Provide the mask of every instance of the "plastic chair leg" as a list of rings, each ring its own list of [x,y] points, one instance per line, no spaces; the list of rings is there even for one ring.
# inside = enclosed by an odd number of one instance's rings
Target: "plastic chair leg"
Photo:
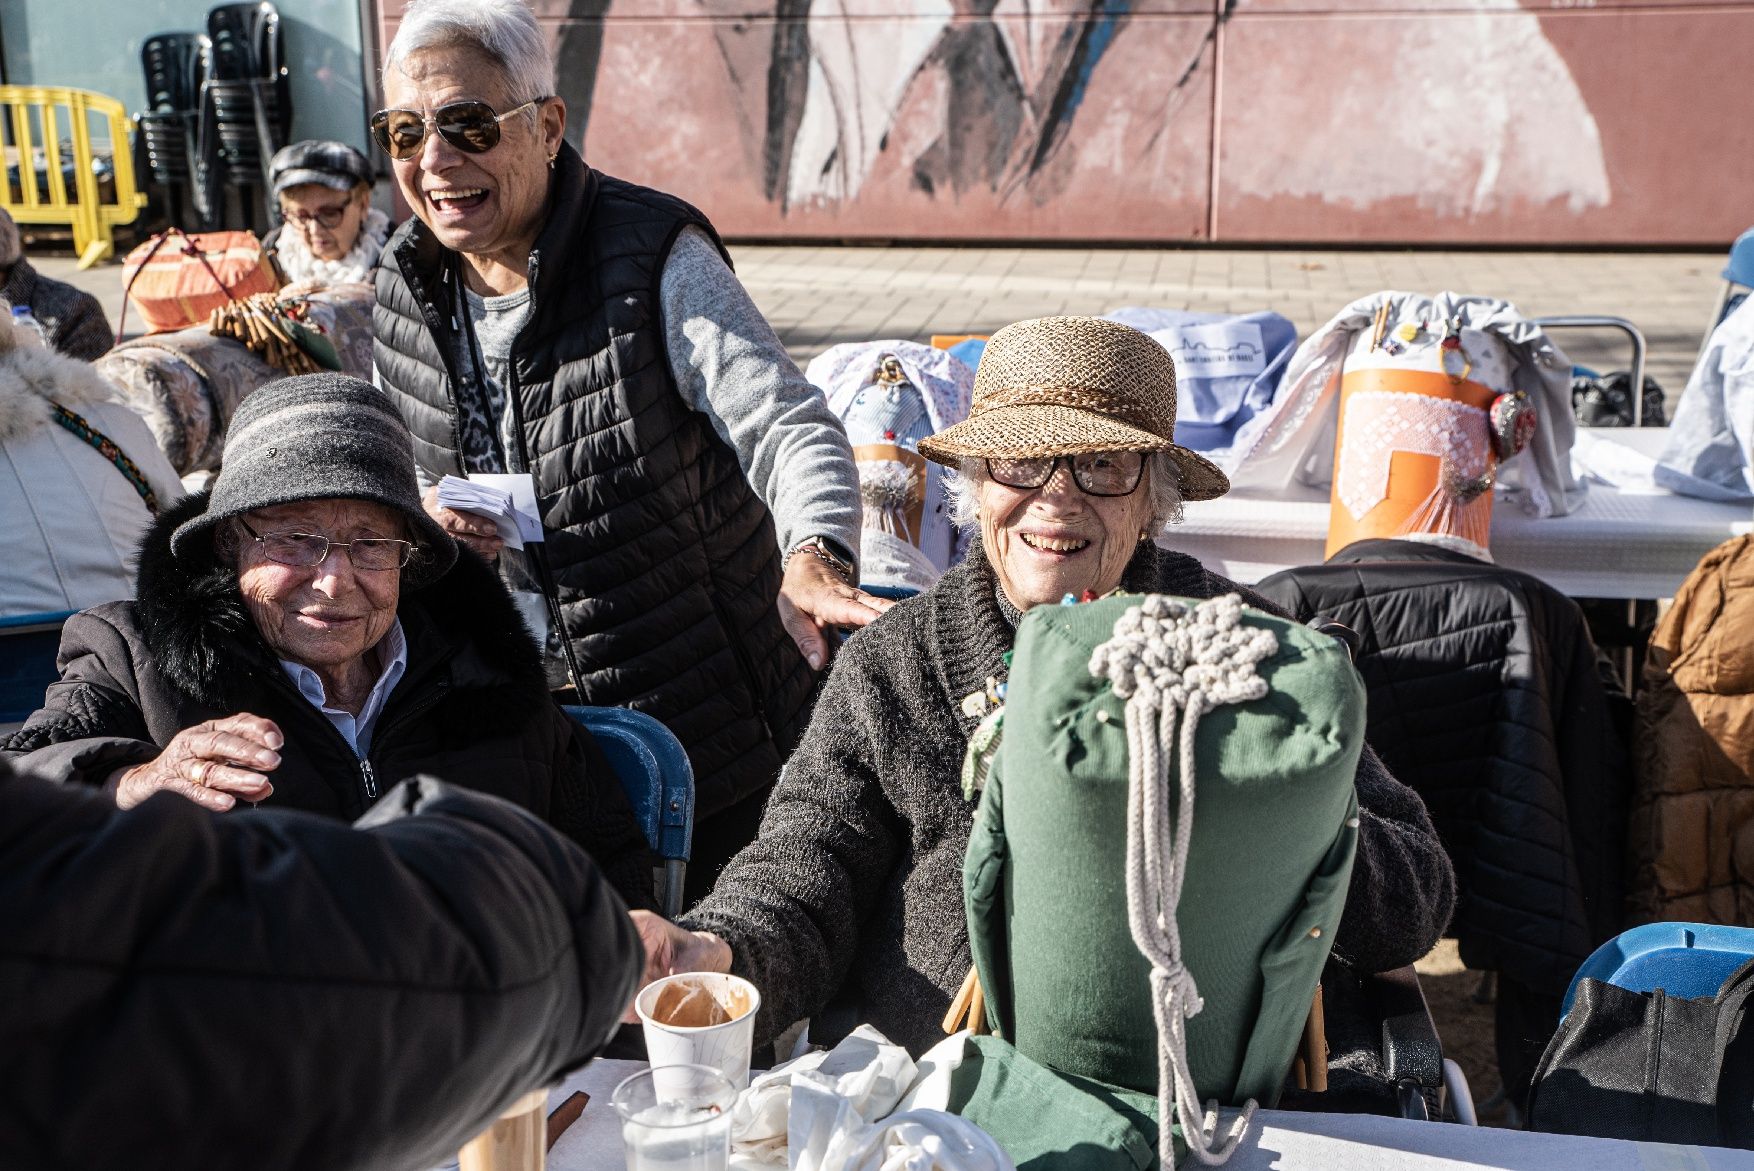
[[[1459,1123],[1470,1126],[1479,1126],[1478,1118],[1470,1087],[1460,1066],[1453,1059],[1443,1058],[1443,1087],[1448,1109]]]
[[[683,895],[686,863],[679,859],[666,859],[664,866],[664,889],[661,895],[661,905],[664,916],[672,921],[678,918],[683,909]]]

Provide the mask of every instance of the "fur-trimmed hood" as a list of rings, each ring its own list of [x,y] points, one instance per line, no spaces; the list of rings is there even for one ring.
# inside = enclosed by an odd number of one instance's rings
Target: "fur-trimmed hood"
[[[451,571],[421,589],[403,592],[398,610],[409,645],[409,670],[404,685],[445,686],[443,704],[457,708],[457,718],[483,732],[519,727],[550,701],[539,651],[496,572],[465,548]],[[205,509],[209,495],[203,491],[162,512],[141,542],[135,611],[158,673],[171,685],[207,706],[235,711],[239,693],[260,670],[279,671],[276,657],[257,633],[239,591],[235,570],[215,557],[210,540],[201,541],[181,558],[171,554],[170,537],[177,527]],[[442,678],[434,678],[431,669],[440,664],[447,666]]]
[[[83,406],[106,401],[122,402],[120,393],[89,364],[47,348],[19,344],[10,318],[0,322],[0,440],[14,440],[51,423],[51,403],[57,403],[77,412]]]

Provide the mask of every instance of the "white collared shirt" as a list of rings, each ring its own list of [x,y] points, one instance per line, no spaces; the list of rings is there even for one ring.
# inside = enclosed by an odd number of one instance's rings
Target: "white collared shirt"
[[[357,717],[346,711],[327,706],[325,687],[317,673],[303,664],[280,659],[280,664],[303,697],[316,706],[352,747],[357,757],[363,759],[369,751],[375,723],[385,703],[405,672],[407,665],[407,642],[398,618],[376,647],[386,665]]]

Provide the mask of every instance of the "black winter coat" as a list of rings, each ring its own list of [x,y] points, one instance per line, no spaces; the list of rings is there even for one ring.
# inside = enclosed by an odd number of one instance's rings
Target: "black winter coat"
[[[275,792],[260,808],[298,809],[353,821],[399,781],[421,773],[503,798],[537,814],[589,851],[631,905],[652,908],[650,850],[620,786],[594,742],[551,701],[535,646],[496,574],[466,550],[443,579],[402,596],[398,612],[408,644],[408,667],[382,710],[365,760],[297,689],[256,631],[239,594],[235,570],[215,560],[206,542],[198,557],[174,558],[169,534],[207,505],[200,493],[164,512],[142,542],[137,600],[102,605],[76,615],[66,623],[58,656],[63,678],[49,688],[44,707],[1,745],[21,769],[58,780],[101,786],[116,769],[150,760],[183,728],[243,711],[275,721],[285,737],[280,766],[270,776]]]
[[[0,1096],[0,1167],[40,1170],[251,1168],[257,1171],[410,1171],[442,1164],[522,1092],[551,1083],[603,1048],[641,972],[642,950],[624,906],[586,855],[511,805],[426,780],[389,792],[359,829],[295,812],[218,819],[180,797],[160,793],[125,814],[100,796],[13,775],[0,759],[0,1048],[7,1084]]]
[[[698,782],[697,813],[702,819],[769,788],[803,727],[815,678],[779,618],[780,559],[772,516],[706,415],[687,406],[672,380],[658,291],[675,237],[690,225],[712,233],[706,218],[682,200],[590,170],[570,146],[562,146],[552,173],[547,220],[529,257],[530,315],[512,346],[513,384],[505,388],[524,465],[533,476],[546,539],[540,547],[586,703],[631,707],[660,719],[686,746]],[[430,474],[462,473],[456,384],[472,372],[455,368],[459,258],[413,218],[393,235],[376,276],[375,361],[381,383],[409,424],[418,464]]]
[[[1562,993],[1582,959],[1618,929],[1630,764],[1611,697],[1604,687],[1582,613],[1570,599],[1534,577],[1418,541],[1366,540],[1345,547],[1326,564],[1285,571],[1262,581],[1257,590],[1304,621],[1317,615],[1342,622],[1362,636],[1358,664],[1369,691],[1367,737],[1397,778],[1419,792],[1456,867],[1459,901],[1452,929],[1468,967],[1497,970],[1542,993]]]

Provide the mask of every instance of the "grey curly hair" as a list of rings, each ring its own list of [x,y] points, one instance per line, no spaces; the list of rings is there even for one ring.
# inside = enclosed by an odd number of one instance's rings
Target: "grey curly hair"
[[[1168,526],[1181,523],[1183,500],[1179,487],[1180,473],[1174,461],[1166,451],[1153,452],[1146,463],[1145,488],[1151,498],[1151,517],[1148,523],[1150,535],[1154,538],[1162,534]],[[950,507],[951,521],[960,528],[973,531],[979,524],[979,484],[987,478],[985,460],[976,458],[962,458],[956,470],[946,470],[944,484]]]
[[[0,270],[9,269],[18,262],[22,255],[22,247],[19,229],[9,213],[0,207]]]
[[[555,67],[549,47],[530,7],[521,0],[414,0],[406,9],[396,35],[385,54],[383,74],[400,69],[407,56],[424,50],[468,46],[483,52],[501,67],[514,102],[555,95]],[[535,125],[539,111],[533,107],[520,115]]]

